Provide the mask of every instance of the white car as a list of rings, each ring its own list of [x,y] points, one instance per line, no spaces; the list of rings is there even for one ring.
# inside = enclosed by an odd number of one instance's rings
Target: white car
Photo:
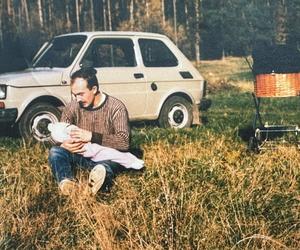
[[[185,128],[199,122],[199,104],[205,93],[205,83],[203,78],[194,66],[166,36],[152,33],[132,32],[80,32],[57,36],[43,45],[34,58],[31,67],[21,72],[6,73],[0,75],[0,122],[17,124],[21,136],[25,138],[33,137],[39,141],[48,141],[50,133],[47,129],[47,125],[58,120],[60,116],[62,107],[71,100],[70,83],[70,75],[82,67],[93,67],[97,70],[97,74],[101,90],[122,100],[128,109],[130,120],[157,120],[161,127]]]

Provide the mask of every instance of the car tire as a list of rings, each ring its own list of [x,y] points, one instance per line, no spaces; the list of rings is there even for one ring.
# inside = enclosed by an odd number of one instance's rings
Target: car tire
[[[182,97],[178,96],[173,96],[166,100],[167,101],[163,104],[158,120],[159,126],[165,128],[186,128],[191,126],[192,122],[192,106],[190,102],[186,99]]]
[[[51,142],[50,132],[47,127],[49,123],[58,122],[60,118],[61,114],[60,110],[54,106],[50,104],[46,103],[36,103],[31,106],[27,109],[26,109],[24,113],[21,117],[18,124],[18,128],[20,136],[27,140],[33,140],[41,142]]]

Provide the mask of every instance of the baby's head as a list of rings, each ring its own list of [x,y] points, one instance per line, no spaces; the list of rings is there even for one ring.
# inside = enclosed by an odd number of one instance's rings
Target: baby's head
[[[69,134],[72,129],[77,128],[75,125],[70,124],[63,122],[59,122],[55,123],[52,123],[48,124],[48,129],[51,133],[51,136],[54,141],[57,142],[61,143],[66,140],[70,139],[70,135]]]

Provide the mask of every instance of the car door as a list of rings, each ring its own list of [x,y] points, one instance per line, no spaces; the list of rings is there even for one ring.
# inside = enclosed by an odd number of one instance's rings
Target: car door
[[[174,91],[184,87],[184,83],[182,78],[179,73],[178,64],[178,60],[168,47],[164,42],[158,39],[146,38],[139,38],[138,41],[144,66],[144,70],[148,81],[147,87],[149,92],[148,97],[149,102],[146,108],[146,112],[148,115],[152,115],[156,113],[162,101],[166,96]]]
[[[123,101],[127,108],[131,119],[141,118],[144,113],[146,105],[146,80],[141,69],[137,64],[136,55],[133,41],[129,38],[99,38],[101,37],[93,39],[80,62],[81,67],[94,67],[97,71],[97,77],[102,91]]]

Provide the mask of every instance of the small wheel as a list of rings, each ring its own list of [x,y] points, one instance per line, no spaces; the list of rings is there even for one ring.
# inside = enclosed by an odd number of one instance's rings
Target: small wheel
[[[257,153],[259,152],[258,143],[257,139],[254,137],[250,137],[249,139],[248,146],[248,150],[253,152]]]
[[[190,127],[192,123],[192,107],[191,103],[184,98],[179,96],[174,96],[167,99],[167,100],[162,107],[159,117],[158,122],[160,127],[166,128],[170,127],[175,128],[181,128]]]
[[[50,132],[47,127],[49,123],[58,122],[62,113],[54,106],[50,104],[44,103],[36,103],[27,109],[20,119],[18,126],[19,132],[22,137],[27,140],[33,139],[37,141],[44,142],[51,141]]]

